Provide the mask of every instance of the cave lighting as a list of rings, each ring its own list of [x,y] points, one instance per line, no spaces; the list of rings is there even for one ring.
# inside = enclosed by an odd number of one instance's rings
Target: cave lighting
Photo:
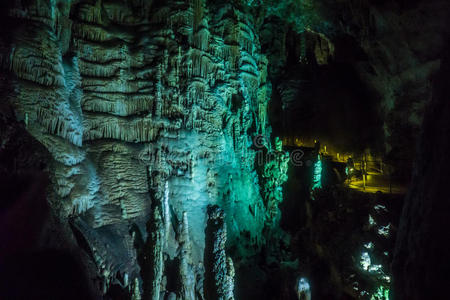
[[[386,288],[382,286],[380,286],[375,293],[371,296],[371,300],[389,300],[389,289]]]
[[[322,164],[321,159],[319,154],[318,157],[317,161],[314,165],[313,181],[313,185],[312,190],[323,187],[322,186],[321,182],[322,170]]]

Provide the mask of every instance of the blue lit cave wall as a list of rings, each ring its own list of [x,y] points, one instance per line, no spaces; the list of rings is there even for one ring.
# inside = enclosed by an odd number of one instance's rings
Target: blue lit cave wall
[[[450,28],[446,23],[450,10],[447,0],[383,1],[239,0],[5,0],[0,3],[0,299],[206,299],[369,299],[427,299],[423,290],[449,286],[441,281],[449,251],[426,239],[438,241],[444,235],[446,205],[427,197],[446,199],[443,164],[448,138],[444,79],[448,74],[442,59]],[[332,153],[372,154],[387,164],[390,176],[406,187],[412,177],[412,193],[372,193],[348,188],[344,162],[332,161],[325,145]],[[430,114],[438,113],[440,126],[434,126]],[[421,271],[430,275],[421,287]],[[435,250],[441,255],[424,264]],[[422,124],[427,107],[431,111]]]

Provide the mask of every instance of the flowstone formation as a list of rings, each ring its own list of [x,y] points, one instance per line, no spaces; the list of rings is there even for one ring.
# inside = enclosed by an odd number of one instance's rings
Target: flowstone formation
[[[73,1],[37,0],[33,1],[9,1],[5,6],[5,14],[12,25],[10,35],[0,41],[0,62],[5,75],[12,79],[13,92],[7,94],[7,101],[13,105],[17,119],[24,122],[28,132],[48,149],[52,156],[49,166],[51,185],[48,201],[62,222],[69,222],[98,268],[99,289],[106,294],[113,285],[122,286],[135,299],[203,299],[204,259],[208,205],[218,205],[222,209],[228,237],[227,247],[237,246],[234,255],[241,257],[254,254],[265,241],[263,229],[269,207],[263,202],[254,165],[256,152],[251,148],[253,135],[261,135],[269,139],[270,133],[266,113],[271,87],[267,80],[267,59],[262,54],[251,14],[245,14],[239,4],[192,1]],[[229,277],[233,275],[231,257],[226,262]],[[223,299],[231,299],[233,291],[227,289]],[[224,285],[232,286],[232,280],[226,277]]]
[[[279,228],[279,222],[281,217],[281,213],[279,209],[279,205],[283,200],[282,185],[288,180],[287,174],[289,159],[289,153],[282,150],[282,141],[277,138],[275,140],[275,149],[269,149],[265,157],[262,177],[262,184],[264,187],[264,201],[267,209],[266,216],[266,227],[269,231]]]

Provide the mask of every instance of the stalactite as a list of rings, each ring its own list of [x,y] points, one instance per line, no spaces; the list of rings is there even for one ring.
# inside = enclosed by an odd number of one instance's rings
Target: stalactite
[[[204,16],[204,1],[202,0],[193,0],[193,27],[194,33],[196,32]]]
[[[162,69],[162,64],[158,65],[158,71],[156,89],[155,110],[154,112],[155,116],[160,117],[162,112],[162,74],[163,70]]]
[[[266,100],[260,90],[265,81],[260,79],[267,65],[259,64],[263,59],[258,40],[254,38],[251,23],[235,4],[220,5],[199,0],[171,2],[170,6],[157,4],[150,7],[152,1],[97,1],[81,2],[63,8],[52,5],[56,12],[32,12],[46,17],[33,18],[34,25],[53,24],[55,32],[45,26],[38,26],[17,42],[12,51],[0,55],[1,65],[17,75],[18,96],[13,99],[19,117],[28,116],[27,129],[48,148],[56,162],[51,166],[52,200],[60,206],[64,216],[72,215],[85,221],[85,232],[104,283],[104,294],[122,275],[135,299],[157,299],[178,293],[186,299],[202,298],[204,277],[203,258],[204,225],[198,215],[212,202],[221,203],[225,196],[219,192],[229,171],[234,174],[233,203],[241,200],[241,193],[252,207],[262,200],[254,181],[254,151],[249,148],[249,136],[252,132],[252,121],[260,125]],[[207,238],[215,238],[210,255],[219,258],[218,263],[207,267],[214,291],[223,299],[233,299],[233,264],[225,252],[225,232],[223,218],[218,216],[223,227]],[[230,207],[233,225],[230,230],[234,235],[241,230],[251,231],[260,236],[262,230],[263,204],[253,216],[245,209]],[[142,242],[145,259],[140,260],[142,273],[129,267],[135,259],[132,239],[124,230],[134,221],[146,223],[147,233]],[[164,257],[180,259],[179,278],[182,284],[180,291],[165,291],[168,286]],[[245,104],[237,109],[228,105],[232,95],[245,91]],[[171,217],[183,214],[182,226],[174,233]],[[146,168],[159,171],[146,178]],[[180,200],[181,190],[190,195]],[[145,187],[145,180],[151,181],[149,189]],[[252,116],[250,110],[261,111]],[[240,27],[246,28],[241,37]],[[181,211],[178,203],[186,205]],[[148,202],[148,190],[152,201]]]
[[[230,37],[233,44],[231,46],[231,61],[233,68],[235,68],[238,61],[238,57],[240,56],[240,48],[239,46],[240,34],[239,17],[236,15],[237,20],[233,20],[233,23],[231,29],[231,35]]]
[[[107,65],[99,64],[87,61],[83,59],[82,58],[79,62],[81,74],[84,76],[88,77],[111,78],[116,75],[120,66],[120,62],[113,62]]]
[[[170,124],[164,120],[158,120],[157,122],[151,117],[124,119],[112,116],[108,117],[104,117],[89,115],[85,115],[85,121],[84,140],[91,140],[107,138],[132,142],[147,142],[154,141],[162,130],[169,132],[175,131],[180,129],[181,125],[180,123]]]
[[[73,122],[74,117],[69,114],[73,114],[68,109],[69,116],[57,116],[52,112],[48,110],[44,109],[38,108],[36,117],[38,121],[48,133],[57,135],[67,140],[73,144],[77,146],[82,146],[82,132],[76,123]]]
[[[74,37],[76,37],[82,39],[86,41],[100,42],[104,42],[108,41],[113,40],[113,36],[111,35],[105,30],[100,27],[94,25],[84,24],[74,24],[73,27],[73,31]]]
[[[149,95],[128,96],[122,95],[112,94],[107,98],[106,98],[100,94],[90,94],[83,97],[82,107],[83,111],[95,113],[95,112],[102,113],[108,113],[112,115],[119,116],[128,116],[137,115],[143,113],[150,113],[153,106],[153,97]]]
[[[64,86],[64,81],[60,67],[61,66],[57,62],[46,59],[42,57],[31,56],[27,54],[25,54],[26,50],[17,49],[12,64],[12,70],[16,73],[18,77],[24,79],[46,86]],[[23,59],[21,56],[27,57]]]
[[[193,41],[194,46],[203,51],[205,51],[208,49],[209,45],[209,40],[210,34],[208,29],[206,28],[202,28],[199,30],[194,34]]]

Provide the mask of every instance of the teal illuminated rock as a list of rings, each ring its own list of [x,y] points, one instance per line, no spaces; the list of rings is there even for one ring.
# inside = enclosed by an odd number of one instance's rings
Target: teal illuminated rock
[[[313,183],[312,190],[314,190],[322,187],[322,163],[320,155],[319,154],[317,160],[314,165],[313,176]]]

